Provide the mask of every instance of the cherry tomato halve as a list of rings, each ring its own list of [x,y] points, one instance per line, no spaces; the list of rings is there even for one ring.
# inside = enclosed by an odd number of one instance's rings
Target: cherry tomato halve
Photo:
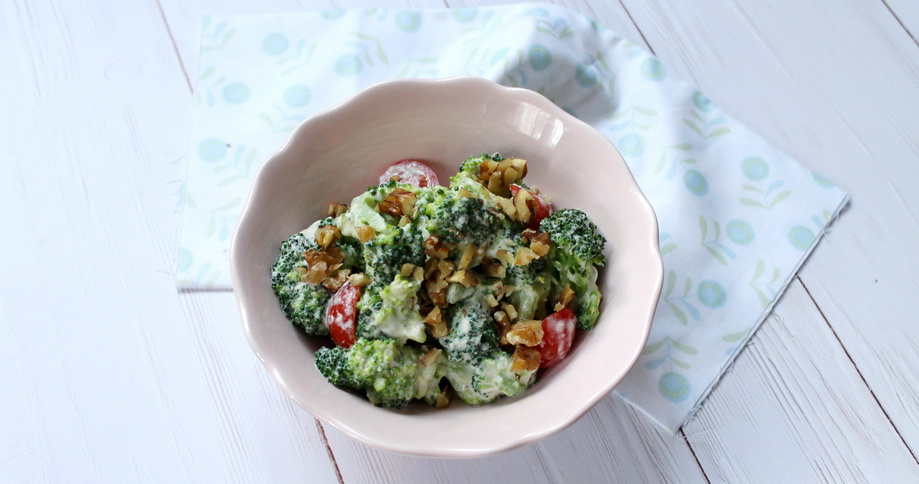
[[[394,178],[402,183],[410,184],[419,187],[431,187],[439,185],[438,177],[432,168],[423,162],[415,160],[405,159],[394,163],[388,167],[380,177],[380,183],[384,183]]]
[[[533,213],[530,221],[527,225],[527,228],[538,230],[541,220],[549,216],[552,210],[552,206],[545,198],[533,191],[516,184],[511,184],[509,187],[513,197],[518,191],[523,190],[529,192],[535,202],[531,208]]]
[[[541,355],[540,362],[540,368],[546,368],[555,365],[566,357],[573,343],[577,320],[575,313],[569,308],[565,308],[550,315],[543,320],[542,327],[544,333],[542,341],[537,347]]]
[[[357,310],[356,306],[362,294],[362,287],[352,285],[350,282],[345,282],[332,297],[329,301],[325,320],[332,339],[336,345],[345,348],[350,348],[356,340],[356,326]]]

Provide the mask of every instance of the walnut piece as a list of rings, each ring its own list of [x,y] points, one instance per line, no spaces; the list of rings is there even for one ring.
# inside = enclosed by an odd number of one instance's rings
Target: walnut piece
[[[315,239],[318,245],[324,250],[328,249],[339,237],[340,235],[339,229],[333,225],[322,225],[316,230]]]
[[[435,408],[442,409],[448,407],[452,401],[455,392],[453,388],[447,385],[436,398],[435,403]]]
[[[330,202],[327,211],[328,216],[335,217],[339,216],[344,213],[348,209],[348,205],[334,202]]]
[[[526,175],[527,169],[525,160],[517,158],[508,158],[499,162],[494,160],[485,160],[479,167],[478,179],[482,184],[486,186],[491,193],[507,198],[510,194],[509,186],[519,181]]]
[[[468,244],[463,250],[458,265],[459,269],[469,269],[474,259],[476,254],[477,248],[475,244]]]
[[[443,245],[437,236],[431,235],[423,242],[423,246],[427,255],[432,258],[437,259],[445,259],[449,254],[448,248]]]
[[[542,321],[538,320],[523,320],[512,324],[506,334],[506,339],[509,344],[522,345],[532,347],[539,345],[542,341],[544,334],[542,327]]]
[[[358,287],[362,287],[368,285],[372,280],[363,273],[357,273],[349,275],[348,279],[350,283],[354,286]]]
[[[321,282],[321,285],[334,292],[338,290],[345,282],[349,280],[350,273],[350,269],[342,269],[334,272],[334,274],[328,277]]]
[[[512,372],[519,375],[525,371],[534,371],[538,369],[540,364],[541,356],[540,352],[535,348],[518,345],[515,349],[513,356],[513,361],[511,367]]]
[[[362,225],[355,228],[359,242],[365,243],[373,239],[376,235],[375,230],[372,226],[366,225]]]
[[[562,291],[558,300],[554,307],[554,311],[559,311],[563,309],[569,305],[575,297],[575,293],[571,288],[569,284],[566,283],[565,287]]]
[[[384,200],[379,203],[378,210],[381,213],[385,213],[396,217],[407,216],[411,216],[417,199],[415,194],[407,190],[401,188],[397,188],[390,193]]]
[[[539,257],[534,251],[528,248],[524,247],[517,250],[515,254],[515,258],[514,263],[517,266],[524,266],[530,264],[531,262]]]
[[[443,313],[439,307],[435,306],[424,318],[424,323],[432,327],[432,335],[436,338],[441,338],[447,335],[448,331],[448,327],[443,319]]]
[[[424,354],[419,358],[419,362],[425,367],[429,367],[437,362],[441,358],[442,350],[439,348],[431,348]]]

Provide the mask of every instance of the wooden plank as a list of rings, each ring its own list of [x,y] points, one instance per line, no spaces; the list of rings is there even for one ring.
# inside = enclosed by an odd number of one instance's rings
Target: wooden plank
[[[706,482],[687,444],[678,436],[673,436],[652,423],[616,396],[611,395],[603,400],[593,409],[569,428],[540,442],[493,456],[475,459],[439,459],[408,457],[370,448],[326,425],[326,432],[345,483],[398,483],[529,482],[658,482]]]
[[[186,139],[185,121],[191,97],[155,2],[74,2],[56,3],[0,2],[0,42],[12,47],[0,59],[3,81],[0,162],[0,217],[8,229],[2,241],[4,278],[0,279],[0,369],[4,396],[0,401],[0,430],[3,436],[0,482],[73,481],[87,482],[292,481],[310,474],[317,482],[338,480],[315,424],[280,395],[241,336],[232,294],[177,294],[173,281],[178,197]]]
[[[915,455],[919,444],[919,382],[915,302],[919,284],[913,273],[919,265],[919,253],[912,242],[919,239],[919,191],[919,165],[913,162],[919,155],[919,141],[915,129],[919,121],[919,48],[882,2],[839,1],[829,8],[815,2],[805,4],[791,0],[760,3],[707,0],[690,4],[673,0],[627,1],[626,6],[659,56],[675,70],[690,77],[715,102],[809,166],[849,191],[853,202],[803,268],[801,278],[879,402]]]
[[[907,32],[914,41],[919,45],[919,3],[909,0],[884,0],[885,4],[900,24]]]
[[[791,285],[775,309],[696,416],[683,430],[710,480],[723,482],[919,482],[919,467],[876,402],[826,322],[797,279]]]

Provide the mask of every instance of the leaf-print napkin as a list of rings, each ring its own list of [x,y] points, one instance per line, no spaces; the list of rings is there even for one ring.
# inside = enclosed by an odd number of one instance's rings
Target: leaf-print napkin
[[[648,344],[638,364],[615,391],[672,432],[677,430],[694,411],[760,323],[846,201],[847,195],[724,113],[716,104],[669,71],[666,65],[641,48],[595,22],[560,7],[539,3],[495,7],[433,10],[364,9],[248,16],[216,16],[205,18],[194,102],[191,151],[184,197],[184,221],[177,261],[179,288],[229,288],[227,250],[229,237],[252,179],[261,162],[279,148],[299,121],[338,103],[366,86],[399,77],[435,78],[472,75],[538,91],[563,108],[596,127],[619,148],[658,215],[666,279]]]

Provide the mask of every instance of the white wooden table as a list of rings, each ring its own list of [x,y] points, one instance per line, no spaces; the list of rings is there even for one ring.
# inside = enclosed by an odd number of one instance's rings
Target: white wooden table
[[[0,1],[0,217],[4,230],[0,243],[0,482],[630,482],[919,482],[919,249],[919,4],[913,0],[759,1],[703,0],[558,0],[645,46],[737,118],[851,193],[851,203],[767,320],[692,421],[673,438],[616,397],[608,397],[572,427],[540,443],[481,460],[438,460],[404,457],[371,449],[314,420],[277,389],[244,340],[232,292],[177,293],[173,273],[179,216],[177,195],[183,175],[191,98],[189,72],[195,72],[201,15],[372,6],[370,1],[125,0]],[[385,6],[454,7],[495,3],[488,0],[390,0]]]

